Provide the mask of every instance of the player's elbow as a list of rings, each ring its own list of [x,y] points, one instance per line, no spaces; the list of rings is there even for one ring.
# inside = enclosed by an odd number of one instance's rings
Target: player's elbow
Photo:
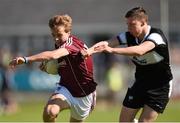
[[[139,52],[135,54],[137,55],[135,56],[141,56],[145,53]]]
[[[54,53],[51,57],[52,60],[58,59],[60,57],[58,56],[55,54]]]
[[[143,51],[138,51],[133,54],[136,56],[141,56],[145,54],[145,52]]]

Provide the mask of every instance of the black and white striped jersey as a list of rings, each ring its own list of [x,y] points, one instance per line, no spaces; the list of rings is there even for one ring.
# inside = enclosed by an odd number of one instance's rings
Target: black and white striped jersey
[[[123,32],[118,35],[117,38],[119,41],[120,45],[134,46],[138,45],[146,41],[151,41],[155,44],[155,48],[145,54],[141,56],[134,56],[130,57],[133,62],[136,66],[136,71],[135,76],[137,80],[159,80],[168,81],[172,79],[172,76],[170,67],[169,62],[169,58],[168,43],[166,38],[161,30],[156,28],[152,28],[151,26],[148,26],[148,33],[147,33],[142,41],[140,41],[128,32]]]

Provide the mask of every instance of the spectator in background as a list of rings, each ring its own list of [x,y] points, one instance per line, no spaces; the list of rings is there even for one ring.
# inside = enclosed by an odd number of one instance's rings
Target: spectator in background
[[[154,28],[148,25],[148,16],[145,10],[141,7],[137,7],[128,11],[125,16],[128,29],[128,31],[121,33],[114,38],[107,41],[103,41],[96,44],[87,50],[82,52],[85,57],[94,53],[106,51],[106,52],[128,56],[132,59],[133,63],[136,65],[135,82],[133,86],[128,89],[126,96],[123,102],[123,105],[120,116],[120,122],[132,122],[136,116],[136,115],[141,108],[143,109],[138,121],[143,122],[151,122],[156,120],[159,114],[163,112],[169,100],[171,92],[172,82],[172,75],[170,66],[169,61],[169,56],[168,43],[166,37],[160,29]],[[112,48],[120,45],[126,45],[127,47],[116,48]]]
[[[121,90],[123,86],[123,82],[122,71],[120,69],[121,67],[119,66],[121,65],[116,62],[112,62],[108,70],[107,71],[107,75],[106,73],[107,79],[108,80],[106,80],[108,84],[108,99],[110,103],[114,106],[114,104],[116,104],[118,102],[117,93]]]
[[[93,67],[92,58],[90,57],[84,60],[82,56],[80,51],[83,49],[87,49],[86,45],[80,40],[76,37],[71,34],[72,22],[72,18],[68,15],[56,15],[49,20],[49,27],[50,27],[56,48],[55,50],[51,51],[47,51],[34,55],[27,57],[17,57],[10,62],[11,67],[25,63],[29,63],[37,61],[42,61],[49,60],[58,59],[59,68],[58,66],[58,72],[61,78],[57,86],[57,88],[50,98],[45,107],[43,117],[44,122],[55,122],[56,119],[59,113],[60,112],[65,109],[70,109],[71,113],[70,122],[82,122],[89,114],[92,110],[95,105],[96,93],[96,85],[98,85],[94,82],[93,75]],[[45,71],[43,63],[40,68]]]
[[[11,71],[8,67],[9,60],[11,59],[11,55],[9,51],[10,50],[5,49],[1,49],[0,54],[0,59],[1,57],[0,64],[0,86],[1,84],[0,89],[1,105],[2,113],[5,114],[9,114],[16,113],[17,109],[17,104],[14,98],[13,99],[13,94],[12,89],[10,83],[11,85],[11,77],[10,79],[11,75]]]

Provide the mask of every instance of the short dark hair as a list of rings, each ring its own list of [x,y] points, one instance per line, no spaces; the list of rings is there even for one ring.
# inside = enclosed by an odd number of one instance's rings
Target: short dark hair
[[[132,9],[127,12],[125,16],[126,18],[130,18],[131,16],[131,18],[140,19],[145,19],[146,23],[148,20],[148,16],[144,8],[142,7],[136,7]]]

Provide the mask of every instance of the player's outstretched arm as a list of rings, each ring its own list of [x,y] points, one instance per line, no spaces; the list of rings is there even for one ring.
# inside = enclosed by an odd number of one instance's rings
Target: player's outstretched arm
[[[86,50],[81,50],[81,53],[84,58],[86,58],[91,55],[95,53],[103,52],[105,50],[102,48],[108,45],[108,42],[106,41],[102,41],[100,42],[99,42],[94,45]]]
[[[65,56],[69,54],[68,50],[64,48],[60,48],[52,51],[48,51],[42,52],[41,53],[26,57],[17,57],[10,61],[9,65],[11,65],[9,66],[13,68],[17,65],[20,65],[24,63],[38,62],[46,60],[58,59],[59,58]]]
[[[116,37],[112,37],[114,38],[105,41],[101,41],[93,45],[93,46],[86,50],[82,50],[81,53],[84,58],[86,58],[91,55],[95,53],[99,53],[107,50],[107,51],[111,49],[109,48],[112,47],[114,47],[119,46],[119,42],[117,38]],[[111,46],[109,47],[107,46]]]
[[[151,50],[155,47],[155,44],[153,42],[149,41],[146,41],[141,44],[137,46],[133,46],[118,48],[113,48],[108,46],[104,47],[104,51],[109,52],[107,53],[112,53],[121,55],[134,56],[139,56],[143,55]]]

